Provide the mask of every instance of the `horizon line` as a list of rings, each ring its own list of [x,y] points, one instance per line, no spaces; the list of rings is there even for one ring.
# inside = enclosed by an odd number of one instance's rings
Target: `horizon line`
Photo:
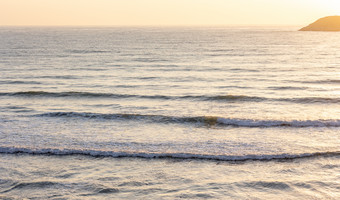
[[[145,25],[46,25],[42,24],[40,25],[0,25],[0,27],[293,27],[304,26],[306,25],[296,24],[214,24],[208,25],[209,24],[204,24],[198,25],[200,24],[195,24],[189,25],[191,24],[186,25],[182,24],[176,25],[175,24],[171,25],[159,25],[155,24]]]

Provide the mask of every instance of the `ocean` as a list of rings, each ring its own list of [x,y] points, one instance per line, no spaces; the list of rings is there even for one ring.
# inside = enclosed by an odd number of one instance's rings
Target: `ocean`
[[[340,34],[333,32],[298,32],[299,27],[0,27],[0,199],[340,199],[340,194]]]

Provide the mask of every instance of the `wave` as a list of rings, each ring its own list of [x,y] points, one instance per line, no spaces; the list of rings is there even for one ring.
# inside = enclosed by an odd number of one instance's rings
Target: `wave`
[[[327,80],[323,80],[307,81],[301,81],[301,83],[314,84],[340,84],[340,80],[336,79],[325,79]]]
[[[267,98],[261,97],[252,96],[240,95],[220,95],[216,96],[205,96],[195,97],[197,98],[201,98],[210,101],[210,100],[219,101],[263,101],[267,100]]]
[[[298,120],[285,121],[279,120],[258,120],[248,119],[226,118],[214,116],[205,116],[183,117],[170,116],[160,115],[153,115],[131,114],[106,114],[96,113],[74,112],[51,112],[32,116],[37,117],[57,117],[80,118],[94,119],[115,120],[142,120],[153,123],[186,123],[201,124],[207,126],[225,126],[242,127],[257,128],[284,127],[292,127],[296,128],[313,127],[340,127],[340,120],[304,120],[306,121]]]
[[[41,82],[33,81],[0,81],[0,84],[25,84],[34,85],[38,85],[42,84]]]
[[[0,96],[13,96],[32,97],[54,97],[52,98],[59,97],[102,97],[121,98],[129,98],[138,97],[138,95],[129,95],[119,94],[101,93],[81,92],[53,92],[35,91],[25,91],[21,92],[5,93],[0,93]]]
[[[153,115],[131,114],[103,114],[99,113],[67,112],[52,112],[50,113],[45,113],[37,115],[33,115],[36,117],[57,117],[80,118],[94,119],[117,120],[141,120],[148,121],[154,123],[201,123],[207,125],[214,125],[218,123],[218,118],[216,117],[179,117],[159,115]]]
[[[275,90],[280,90],[278,91],[285,90],[305,90],[309,88],[307,87],[301,87],[285,86],[275,86],[277,87],[270,86],[272,87],[267,87],[268,89]]]
[[[0,92],[0,96],[9,96],[32,97],[42,97],[57,98],[61,97],[80,98],[110,98],[123,99],[132,98],[147,99],[170,100],[182,100],[180,99],[188,100],[209,101],[232,102],[252,102],[275,101],[295,103],[305,104],[320,103],[331,103],[333,104],[340,103],[340,98],[324,97],[312,97],[290,98],[270,98],[254,96],[240,95],[217,95],[213,96],[205,95],[201,95],[193,96],[195,95],[178,96],[156,95],[147,95],[125,94],[104,93],[82,92],[56,92],[34,91],[23,91],[19,92],[1,93]]]
[[[79,76],[69,75],[45,75],[43,76],[37,76],[34,78],[45,79],[79,79]]]
[[[235,95],[201,96],[189,96],[191,95],[183,96],[177,96],[155,95],[137,95],[123,94],[103,93],[81,92],[55,92],[33,91],[21,91],[23,92],[1,93],[0,92],[0,96],[11,96],[34,97],[87,97],[110,98],[131,98],[154,99],[168,100],[185,99],[198,99],[208,101],[212,100],[235,101],[239,100],[240,101],[249,101],[264,100],[264,98],[241,95]]]
[[[306,104],[319,103],[328,103],[335,104],[340,103],[340,98],[323,97],[306,97],[304,98],[299,98],[283,99],[280,100],[284,101],[298,103]]]
[[[73,49],[75,50],[70,50],[66,51],[67,53],[82,54],[96,54],[105,53],[109,53],[112,51],[100,50],[77,50]]]
[[[277,120],[263,120],[241,119],[236,119],[218,118],[217,120],[219,124],[231,126],[244,127],[293,127],[297,128],[316,127],[340,127],[340,120],[293,120],[289,121]]]
[[[227,161],[261,161],[282,160],[286,160],[319,157],[323,157],[340,156],[340,151],[328,152],[316,152],[312,153],[292,154],[287,154],[259,155],[216,155],[204,154],[182,153],[159,153],[137,152],[116,152],[112,151],[92,150],[66,149],[51,149],[53,148],[39,149],[22,148],[14,147],[0,147],[0,153],[5,154],[20,154],[43,155],[50,155],[63,156],[80,155],[96,157],[103,157],[126,158],[132,157],[134,158],[157,159],[191,159],[204,160]]]

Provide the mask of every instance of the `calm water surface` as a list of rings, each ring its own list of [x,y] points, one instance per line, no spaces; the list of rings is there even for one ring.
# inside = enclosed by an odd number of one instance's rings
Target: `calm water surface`
[[[0,199],[177,199],[340,199],[340,42],[338,33],[318,32],[298,32],[296,27],[275,27],[155,28],[79,28],[0,27]]]

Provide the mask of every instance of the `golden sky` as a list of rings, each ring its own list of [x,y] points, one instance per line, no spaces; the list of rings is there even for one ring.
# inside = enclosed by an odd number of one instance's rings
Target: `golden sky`
[[[98,26],[102,25],[111,26],[155,26],[160,25],[164,26],[189,25],[299,25],[303,25],[311,23],[321,17],[332,15],[340,15],[340,0],[0,0],[0,25],[45,25],[49,26],[64,25],[77,25],[81,26],[92,25]]]

